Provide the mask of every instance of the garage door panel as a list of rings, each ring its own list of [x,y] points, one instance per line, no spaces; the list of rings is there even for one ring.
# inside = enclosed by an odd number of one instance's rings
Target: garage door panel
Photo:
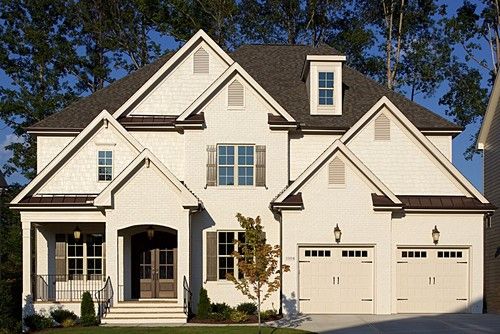
[[[409,249],[399,248],[398,253],[397,264],[397,305],[399,313],[434,313],[467,312],[468,302],[467,298],[469,282],[468,277],[468,249],[443,249],[439,248],[425,249]]]
[[[325,248],[303,247],[299,249],[299,287],[300,309],[302,313],[373,313],[373,249],[365,247],[350,248],[336,247]]]

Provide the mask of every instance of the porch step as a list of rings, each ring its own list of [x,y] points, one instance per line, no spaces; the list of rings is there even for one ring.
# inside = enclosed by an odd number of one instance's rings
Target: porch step
[[[136,324],[134,325],[150,325],[172,323],[187,323],[187,316],[185,315],[183,305],[178,303],[176,300],[163,302],[151,301],[123,302],[114,305],[101,321],[103,325],[112,325],[114,326]]]

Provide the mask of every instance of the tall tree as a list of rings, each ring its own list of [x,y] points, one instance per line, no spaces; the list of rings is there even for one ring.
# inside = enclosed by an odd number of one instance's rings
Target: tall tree
[[[34,138],[25,132],[25,128],[59,110],[76,96],[66,79],[67,71],[65,60],[67,54],[72,52],[72,48],[63,24],[64,19],[65,5],[64,1],[52,0],[31,1],[27,0],[12,1],[6,0],[0,0],[0,22],[0,65],[13,84],[0,86],[0,117],[13,131],[21,139],[10,144],[6,148],[12,151],[13,155],[6,164],[4,172],[8,175],[17,171],[30,180],[35,174],[36,154]]]

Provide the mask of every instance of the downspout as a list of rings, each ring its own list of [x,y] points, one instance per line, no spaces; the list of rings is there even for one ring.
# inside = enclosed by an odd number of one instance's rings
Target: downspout
[[[283,255],[283,240],[282,235],[283,237],[282,217],[281,210],[278,210],[279,217],[280,233],[280,241],[279,239],[280,247],[280,297],[280,301],[279,314],[282,315],[283,295],[283,273],[282,269],[283,263],[282,259]]]

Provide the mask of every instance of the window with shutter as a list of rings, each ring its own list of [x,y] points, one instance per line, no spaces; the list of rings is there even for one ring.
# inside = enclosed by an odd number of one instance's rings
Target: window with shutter
[[[390,121],[387,116],[383,115],[381,115],[375,119],[374,139],[378,141],[385,141],[390,140]]]
[[[329,186],[336,187],[341,187],[345,186],[345,165],[343,161],[337,157],[331,161],[329,165],[328,176],[328,180]]]
[[[67,261],[66,256],[66,238],[65,234],[56,234],[55,255],[55,265],[56,277],[56,281],[66,281],[66,273],[67,275],[66,265]]]
[[[193,73],[196,74],[208,74],[209,72],[209,55],[207,51],[206,51],[201,47],[194,53],[193,66]]]
[[[206,278],[207,281],[216,281],[217,279],[217,232],[207,232],[206,239],[206,265],[207,269]]]
[[[240,108],[244,107],[244,88],[242,84],[237,80],[234,80],[228,87],[228,107],[233,108]]]

